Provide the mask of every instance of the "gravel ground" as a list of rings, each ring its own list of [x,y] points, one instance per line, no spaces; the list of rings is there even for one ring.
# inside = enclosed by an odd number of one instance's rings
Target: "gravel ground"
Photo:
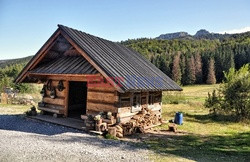
[[[116,161],[137,161],[135,162],[144,161],[142,162],[149,161],[148,155],[152,152],[134,145],[128,142],[112,140],[108,140],[72,129],[60,126],[38,121],[31,120],[17,115],[0,114],[0,161],[12,161],[10,162],[19,161],[67,161],[110,161],[108,162]]]

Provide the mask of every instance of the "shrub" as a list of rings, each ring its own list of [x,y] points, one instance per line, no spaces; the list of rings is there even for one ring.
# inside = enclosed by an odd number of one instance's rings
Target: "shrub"
[[[237,71],[233,68],[230,69],[228,73],[224,72],[225,78],[224,82],[223,83],[220,87],[217,95],[215,91],[214,91],[212,95],[208,94],[208,97],[205,102],[205,107],[207,107],[211,109],[215,113],[221,111],[224,113],[228,113],[236,115],[239,119],[244,119],[242,118],[250,119],[250,65],[246,64],[241,68]]]

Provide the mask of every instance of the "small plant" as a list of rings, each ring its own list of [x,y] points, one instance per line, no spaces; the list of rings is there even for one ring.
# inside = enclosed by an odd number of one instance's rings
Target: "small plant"
[[[104,137],[104,138],[109,139],[118,140],[118,138],[114,136],[110,135],[112,134],[107,133]]]
[[[31,110],[29,110],[24,113],[28,116],[36,116],[37,114],[36,108],[37,107],[33,106],[29,109]]]

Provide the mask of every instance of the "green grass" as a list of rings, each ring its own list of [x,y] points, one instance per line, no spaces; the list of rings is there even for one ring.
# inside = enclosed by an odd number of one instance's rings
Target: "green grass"
[[[192,103],[201,102],[199,103],[204,102],[208,94],[208,92],[212,93],[213,90],[219,88],[219,84],[214,84],[216,85],[194,85],[181,87],[183,88],[183,91],[179,92],[164,92],[163,99],[163,104],[176,103],[174,102],[178,101],[178,103],[186,103],[190,102]]]
[[[22,114],[28,110],[31,110],[29,109],[33,106],[29,105],[16,105],[4,104],[0,104],[0,114]]]
[[[168,120],[173,119],[176,112],[181,111],[184,115],[184,124],[177,127],[180,133],[170,133],[154,135],[144,141],[145,145],[149,146],[148,148],[154,151],[154,155],[152,155],[152,159],[156,161],[229,161],[250,161],[250,128],[249,123],[239,123],[231,122],[234,120],[227,120],[231,117],[220,116],[215,117],[209,114],[209,111],[203,107],[203,103],[206,97],[208,92],[212,92],[219,85],[201,85],[197,86],[191,86],[183,87],[182,97],[179,103],[181,104],[163,104],[162,115],[164,120]],[[168,130],[168,124],[165,124],[155,129],[159,131]]]

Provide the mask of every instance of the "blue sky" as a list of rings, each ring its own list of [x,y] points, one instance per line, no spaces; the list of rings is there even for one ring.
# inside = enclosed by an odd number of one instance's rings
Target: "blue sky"
[[[250,0],[67,0],[0,0],[0,59],[8,59],[34,55],[48,38],[57,28],[57,24],[61,24],[84,31],[88,33],[114,41],[118,41],[135,38],[146,37],[155,37],[161,34],[182,31],[186,31],[193,35],[198,29],[206,29],[212,32],[241,32],[246,30],[250,30]]]

